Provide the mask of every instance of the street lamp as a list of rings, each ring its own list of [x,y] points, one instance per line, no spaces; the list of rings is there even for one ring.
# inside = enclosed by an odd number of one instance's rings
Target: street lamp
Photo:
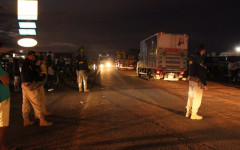
[[[18,39],[18,44],[23,47],[33,47],[37,45],[37,41],[35,39],[31,38],[23,38],[19,40]]]

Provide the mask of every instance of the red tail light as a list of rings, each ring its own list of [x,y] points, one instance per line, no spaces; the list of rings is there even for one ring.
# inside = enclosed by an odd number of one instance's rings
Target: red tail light
[[[156,74],[160,75],[158,74],[161,74],[161,70],[157,70],[156,73]]]
[[[182,70],[181,75],[184,75],[185,72],[183,71]]]

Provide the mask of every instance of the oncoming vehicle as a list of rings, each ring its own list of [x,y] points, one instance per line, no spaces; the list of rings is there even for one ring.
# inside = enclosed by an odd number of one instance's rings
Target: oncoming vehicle
[[[99,57],[99,66],[101,69],[104,68],[109,68],[113,67],[113,63],[109,55],[107,54],[108,55],[104,55],[100,54]]]

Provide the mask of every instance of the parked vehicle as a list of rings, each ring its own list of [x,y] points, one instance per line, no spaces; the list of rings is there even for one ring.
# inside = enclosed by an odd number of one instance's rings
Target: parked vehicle
[[[230,82],[235,83],[240,81],[240,56],[223,56],[219,55],[221,56],[211,57],[207,57],[206,60],[206,64],[208,68],[208,78],[212,80],[223,81],[229,80]]]
[[[187,70],[187,66],[188,44],[188,36],[185,34],[173,34],[165,33],[161,32],[154,35],[142,41],[141,40],[140,49],[139,60],[137,66],[137,71],[139,78],[143,75],[147,75],[149,79],[153,78],[155,79],[174,80],[176,81],[183,77]]]

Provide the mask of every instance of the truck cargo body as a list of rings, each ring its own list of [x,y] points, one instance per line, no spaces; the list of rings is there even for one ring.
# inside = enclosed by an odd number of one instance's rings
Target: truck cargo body
[[[162,33],[158,33],[146,39],[141,42],[140,47],[139,61],[137,67],[137,72],[140,78],[141,75],[146,75],[150,78],[169,80],[179,80],[187,70],[187,66],[188,44],[188,36],[185,34],[172,34]]]

